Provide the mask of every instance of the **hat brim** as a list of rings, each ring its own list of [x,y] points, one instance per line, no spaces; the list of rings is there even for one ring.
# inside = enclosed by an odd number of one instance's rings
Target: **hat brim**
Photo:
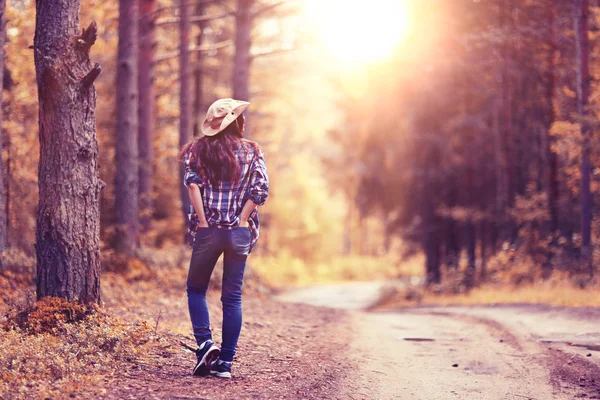
[[[236,101],[232,111],[227,114],[223,120],[218,128],[212,128],[206,117],[203,122],[201,129],[204,136],[214,136],[221,132],[234,121],[249,107],[250,103],[243,101]]]

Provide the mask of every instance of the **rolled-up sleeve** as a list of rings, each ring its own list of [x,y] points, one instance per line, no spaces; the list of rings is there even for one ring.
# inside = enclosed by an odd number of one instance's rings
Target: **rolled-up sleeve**
[[[258,155],[254,160],[252,166],[249,189],[249,197],[256,205],[264,205],[267,199],[269,190],[269,182],[266,164],[263,152],[260,150]]]
[[[184,177],[183,182],[186,187],[188,187],[192,184],[196,184],[200,187],[204,187],[204,183],[201,177],[197,173],[191,162],[191,155],[189,152],[184,155]]]

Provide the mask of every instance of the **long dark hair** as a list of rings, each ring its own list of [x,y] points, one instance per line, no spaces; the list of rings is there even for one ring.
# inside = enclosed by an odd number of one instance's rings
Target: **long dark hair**
[[[236,120],[229,125],[221,132],[214,136],[203,136],[193,140],[182,148],[180,154],[180,159],[183,160],[186,153],[190,152],[190,166],[195,169],[202,179],[209,181],[213,187],[217,187],[219,182],[226,180],[234,184],[238,182],[241,177],[241,167],[237,162],[236,152],[242,144],[243,132],[245,120],[242,113]]]

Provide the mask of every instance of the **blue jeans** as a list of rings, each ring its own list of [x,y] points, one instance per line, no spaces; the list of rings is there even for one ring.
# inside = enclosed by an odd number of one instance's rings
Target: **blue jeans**
[[[212,338],[209,315],[206,299],[206,294],[212,272],[219,257],[224,253],[221,303],[223,311],[221,361],[233,361],[242,323],[242,308],[241,301],[243,277],[247,259],[251,244],[251,234],[248,228],[240,227],[230,230],[211,227],[201,228],[197,231],[194,243],[187,280],[188,305],[194,334],[198,345]]]

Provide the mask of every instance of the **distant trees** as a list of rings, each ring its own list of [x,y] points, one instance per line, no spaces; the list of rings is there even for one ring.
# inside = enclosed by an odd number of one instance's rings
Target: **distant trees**
[[[115,246],[117,250],[130,256],[134,254],[139,242],[138,209],[138,101],[138,55],[139,48],[138,37],[138,24],[139,12],[137,0],[119,0],[119,36],[117,62],[117,81],[115,153],[116,163],[115,190]]]
[[[54,296],[86,302],[100,302],[99,205],[98,199],[102,184],[98,176],[98,144],[96,138],[96,120],[95,116],[96,98],[94,82],[100,73],[100,67],[90,62],[89,53],[96,40],[97,30],[95,22],[79,33],[79,0],[37,1],[37,3],[36,26],[34,42],[35,63],[39,102],[39,130],[40,148],[39,171],[39,202],[37,218],[36,246],[37,262],[37,297]]]
[[[425,59],[403,55],[372,73],[372,90],[356,104],[347,108],[348,126],[356,126],[356,110],[362,108],[362,115],[369,115],[353,138],[366,138],[337,143],[345,148],[349,158],[360,148],[359,191],[354,200],[360,209],[379,218],[407,242],[420,246],[426,254],[427,283],[440,283],[446,265],[448,271],[457,270],[459,256],[464,251],[466,262],[462,284],[468,288],[487,275],[487,258],[505,246],[521,249],[546,271],[571,264],[573,273],[590,265],[594,194],[591,172],[599,160],[593,157],[598,146],[591,134],[598,121],[589,104],[593,72],[589,70],[591,30],[598,28],[596,20],[589,17],[591,11],[587,0],[572,2],[508,0],[481,2],[455,0],[445,4],[443,12],[426,4],[418,6],[423,35],[416,39],[425,41],[432,51]],[[461,16],[448,22],[449,31],[443,36],[432,24],[451,14]],[[372,101],[373,92],[388,101]],[[393,69],[397,72],[391,76],[385,68]],[[600,9],[593,7],[593,15],[597,16]],[[568,257],[575,263],[565,263]]]
[[[102,248],[108,256],[113,250],[135,255],[138,240],[146,246],[156,245],[181,240],[183,225],[176,155],[179,143],[180,34],[179,1],[138,0],[141,13],[129,13],[134,2],[100,2],[93,0],[81,0],[81,20],[93,18],[104,21],[93,50],[96,59],[103,65],[116,66],[105,70],[95,84],[101,97],[97,103],[97,130],[100,174],[109,185],[100,193]],[[34,36],[36,1],[7,2],[8,31],[5,46],[7,52],[5,82],[11,83],[10,90],[5,88],[3,102],[2,138],[4,150],[2,155],[5,198],[0,203],[6,206],[8,239],[11,247],[30,255],[35,254],[36,212],[38,201],[38,128],[36,120],[38,108],[33,68],[27,68],[35,51],[28,49]],[[197,135],[205,109],[215,98],[232,96],[236,1],[194,1],[188,2],[191,11],[189,56],[191,77],[189,83],[194,111],[191,117]],[[293,18],[294,10],[275,8],[285,2],[253,1],[251,13],[253,17],[251,60],[280,43],[278,38],[263,35],[263,20],[273,29],[272,20],[287,15]],[[279,101],[273,90],[282,88],[278,81],[291,72],[282,67],[287,60],[261,63],[267,67],[255,71],[252,91],[264,106],[257,104],[257,111],[266,110]],[[271,136],[275,144],[279,134],[271,126],[275,118],[256,117],[255,127],[260,128],[259,141]],[[139,24],[140,35],[137,44],[123,39],[119,47],[119,28],[130,31]],[[139,90],[139,105],[134,105],[136,95],[132,85],[135,80]],[[285,240],[289,249],[295,246],[293,239]],[[311,241],[321,234],[312,228]],[[143,236],[139,236],[138,229],[144,229]],[[329,242],[334,246],[336,239],[332,237]],[[69,35],[73,39],[80,31]],[[136,229],[136,214],[140,218]],[[60,0],[55,7],[66,3]],[[304,247],[313,248],[312,242]],[[269,218],[264,218],[265,227]]]

